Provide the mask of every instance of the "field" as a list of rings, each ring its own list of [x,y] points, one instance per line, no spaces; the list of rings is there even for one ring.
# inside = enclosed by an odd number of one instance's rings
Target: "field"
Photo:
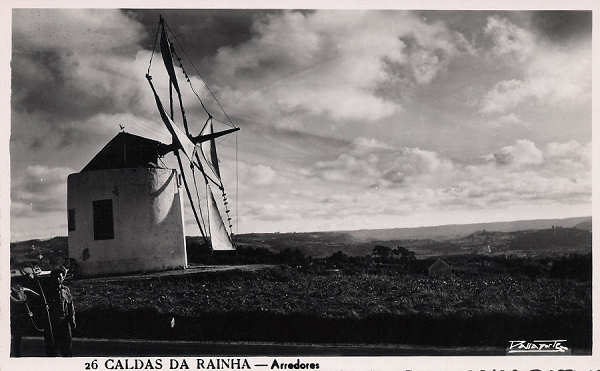
[[[80,322],[78,333],[86,336],[111,337],[168,338],[203,340],[255,340],[350,343],[395,343],[441,345],[505,345],[509,339],[534,338],[566,338],[573,347],[590,349],[591,343],[591,258],[585,255],[538,262],[534,267],[522,261],[512,262],[511,267],[518,263],[523,271],[506,276],[506,265],[494,260],[484,260],[478,269],[459,265],[470,265],[467,257],[457,257],[452,261],[459,266],[454,277],[447,279],[435,279],[420,273],[405,273],[405,266],[388,264],[362,271],[355,267],[353,272],[324,270],[320,272],[285,266],[258,272],[227,272],[188,277],[166,278],[124,282],[96,283],[72,282],[72,290],[77,298]],[[563,269],[565,265],[578,265],[581,269],[575,271]],[[169,327],[173,317],[176,325]],[[490,270],[481,276],[481,270]]]
[[[393,343],[450,346],[506,346],[510,339],[567,339],[567,345],[582,353],[591,353],[591,269],[591,231],[577,228],[551,228],[539,230],[507,232],[477,232],[444,240],[420,239],[363,242],[349,237],[316,236],[304,233],[289,239],[284,234],[239,236],[244,240],[235,254],[216,254],[208,252],[195,238],[188,238],[189,259],[198,264],[266,263],[277,264],[274,268],[252,272],[231,271],[125,281],[75,280],[69,283],[77,302],[79,324],[74,336],[98,337],[204,340],[232,340],[323,343]],[[451,274],[436,278],[427,270],[441,255],[451,268]],[[40,251],[48,263],[61,261],[61,257],[49,252],[65,250],[44,248],[37,242]],[[31,251],[29,242],[13,246],[14,251]],[[324,240],[341,244],[332,248],[323,248]],[[31,257],[14,255],[13,263]]]

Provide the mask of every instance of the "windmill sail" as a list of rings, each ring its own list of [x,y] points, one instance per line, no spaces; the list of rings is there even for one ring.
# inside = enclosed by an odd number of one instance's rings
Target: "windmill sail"
[[[235,249],[228,234],[224,223],[218,208],[211,189],[208,187],[208,210],[211,244],[213,250],[225,251],[228,250],[235,250]]]
[[[160,46],[162,58],[166,69],[169,75],[172,84],[178,94],[181,95],[180,91],[175,73],[171,51],[171,46],[163,26],[161,33],[160,42]]]
[[[215,142],[214,137],[209,140],[201,143],[201,148],[204,156],[208,161],[212,171],[214,172],[217,177],[221,178],[218,161]],[[205,127],[201,133],[201,135],[205,135],[214,134],[212,120],[209,120],[208,124]]]
[[[150,69],[152,65],[152,56],[150,60],[146,77],[152,89],[159,113],[164,124],[171,134],[173,143],[169,148],[173,150],[178,162],[180,172],[192,210],[201,233],[208,243],[204,230],[210,235],[210,243],[213,250],[227,251],[235,249],[214,196],[211,186],[215,186],[221,191],[223,199],[223,208],[227,216],[226,221],[230,222],[228,203],[224,187],[221,178],[215,143],[215,138],[237,131],[239,128],[235,127],[215,133],[212,124],[212,116],[208,111],[193,87],[190,79],[184,68],[182,60],[178,54],[178,49],[174,48],[168,37],[166,24],[161,16],[159,24],[160,35],[159,46],[166,71],[169,77],[169,92],[170,116],[165,110],[153,84]],[[179,63],[178,67],[185,77],[187,82],[198,99],[208,118],[205,125],[197,136],[191,135],[182,101],[182,96],[175,71],[174,62],[174,55]],[[199,169],[202,173],[206,184],[207,209],[205,213],[208,217],[208,226],[206,226],[200,204],[200,199],[194,171]],[[189,163],[194,181],[194,186],[196,193],[199,212],[198,212],[185,176],[184,166],[178,153],[179,149],[183,151]],[[176,91],[185,132],[178,128],[173,121],[173,100],[172,87]],[[232,224],[228,222],[231,233]]]
[[[187,158],[191,161],[193,160],[193,154],[195,146],[189,139],[174,123],[166,113],[160,99],[157,94],[151,80],[148,80],[152,89],[159,112],[163,122],[174,139],[177,140],[181,148],[185,154]]]
[[[218,165],[218,160],[216,156],[216,150],[214,138],[208,139],[210,140],[203,141],[196,145],[196,158],[204,175],[212,181],[213,183],[221,188],[223,186]],[[208,134],[213,134],[212,129],[212,120],[209,119],[203,130],[201,132],[199,136],[202,136]]]

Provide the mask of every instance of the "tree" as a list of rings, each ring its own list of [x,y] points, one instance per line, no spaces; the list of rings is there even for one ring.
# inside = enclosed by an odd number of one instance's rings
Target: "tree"
[[[401,260],[415,260],[416,258],[415,253],[412,251],[407,249],[407,248],[400,246],[398,246],[391,252],[395,255],[400,255]]]
[[[327,259],[328,260],[335,263],[342,262],[342,263],[347,261],[348,260],[348,256],[341,251],[338,250],[338,251],[329,256]]]
[[[391,254],[393,250],[389,247],[381,245],[377,245],[373,248],[372,255],[374,257],[388,258]]]

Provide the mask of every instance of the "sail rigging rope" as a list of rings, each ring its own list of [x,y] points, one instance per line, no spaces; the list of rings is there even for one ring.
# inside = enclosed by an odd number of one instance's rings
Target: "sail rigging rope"
[[[196,193],[198,202],[198,205],[200,205],[200,198],[196,180],[195,173],[193,165],[191,166],[193,179]],[[200,218],[202,222],[203,229],[207,231],[209,231],[206,227],[201,209],[200,212]]]
[[[236,131],[235,136],[235,170],[236,184],[235,205],[235,213],[236,221],[235,219],[236,227],[236,234],[239,234],[239,213],[238,204],[239,186],[238,165],[238,136]]]
[[[207,222],[209,226],[208,232],[211,239],[211,245],[212,243],[212,231],[210,227],[210,208],[209,204],[210,200],[209,199],[211,195],[208,194],[208,192],[211,192],[208,182],[205,175],[206,196],[207,195],[206,199],[207,199],[206,205],[207,215]]]
[[[206,114],[208,115],[209,119],[212,118],[212,114],[207,109],[199,95],[194,88],[190,78],[185,69],[181,58],[177,53],[175,49],[175,47],[173,47],[173,52],[175,55],[179,63],[181,69],[192,91],[200,103]]]
[[[237,127],[205,80],[200,75],[199,71],[187,53],[182,42],[178,39],[176,34],[166,22],[160,22],[156,29],[152,51],[148,67],[147,78],[151,80],[150,71],[152,62],[155,51],[160,30],[167,31],[171,34],[177,43],[177,46],[171,43],[171,51],[176,58],[183,73],[192,91],[208,116],[205,126],[210,120],[214,119],[192,84],[191,79],[184,67],[182,59],[175,49],[179,48],[190,64],[196,73],[199,80],[201,81],[216,103],[229,123],[215,119],[218,122],[226,126],[234,128]],[[191,167],[198,204],[200,205],[200,198],[194,168],[194,164],[200,170],[205,180],[207,192],[211,192],[208,182],[209,180],[213,183],[223,192],[225,208],[228,209],[225,198],[224,187],[219,177],[219,184],[209,177],[201,167],[197,152],[196,153],[198,164],[191,160]],[[236,206],[236,231],[239,231],[238,202],[239,181],[238,170],[238,138],[236,132],[235,137],[235,167],[236,189],[235,208]],[[202,229],[206,230],[206,224],[209,224],[210,230],[210,218],[208,214],[206,223],[200,209],[200,216],[202,227],[200,230],[204,238],[206,239]],[[187,131],[187,124],[185,116],[185,112],[179,94],[179,104],[182,112],[182,116],[186,129],[186,135],[191,138],[190,134]],[[170,81],[170,105],[171,117],[173,119],[172,85]],[[228,214],[228,218],[230,233],[233,234],[231,219]],[[202,150],[200,150],[204,160],[208,162]],[[179,157],[177,157],[180,167],[183,171]],[[149,129],[147,125],[142,124],[138,125]],[[192,201],[192,209],[196,215],[194,206]],[[209,200],[207,194],[207,209]],[[161,163],[166,166],[164,162],[160,159]],[[226,210],[227,214],[230,211]]]
[[[168,169],[167,165],[165,164],[162,158],[163,157],[160,157],[158,158],[161,163],[165,169]]]
[[[201,127],[200,133],[202,133],[208,124],[212,119],[212,118],[209,114],[209,116],[205,122],[205,123],[202,128]]]
[[[156,28],[154,37],[154,41],[151,56],[149,62],[148,70],[147,71],[147,75],[150,75],[150,70],[154,53],[155,53],[156,45],[158,37],[160,26],[160,22],[159,24]]]
[[[235,123],[227,113],[221,103],[218,99],[215,94],[201,76],[200,72],[191,59],[187,53],[183,44],[183,43],[178,40],[177,35],[166,22],[164,24],[168,30],[173,36],[176,41],[178,46],[189,61],[197,76],[211,95],[217,104],[224,115],[230,123],[232,127],[236,127]]]
[[[139,132],[143,133],[145,137],[146,136],[152,139],[162,138],[166,139],[168,134],[170,138],[170,134],[162,127],[157,128],[155,124],[147,123],[143,121],[133,121],[127,123],[128,132],[134,133]],[[163,142],[163,140],[159,139],[158,142]]]

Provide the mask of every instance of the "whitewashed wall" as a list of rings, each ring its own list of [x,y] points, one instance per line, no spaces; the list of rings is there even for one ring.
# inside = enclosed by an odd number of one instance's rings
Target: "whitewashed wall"
[[[133,169],[120,169],[100,170],[71,174],[68,178],[68,188],[67,205],[68,209],[75,209],[75,230],[70,231],[68,236],[69,256],[77,261],[81,275],[92,275],[161,270],[186,267],[187,263],[182,203],[182,188],[178,188],[177,171],[170,169],[137,168]],[[94,240],[93,210],[92,201],[112,198],[114,239]]]

